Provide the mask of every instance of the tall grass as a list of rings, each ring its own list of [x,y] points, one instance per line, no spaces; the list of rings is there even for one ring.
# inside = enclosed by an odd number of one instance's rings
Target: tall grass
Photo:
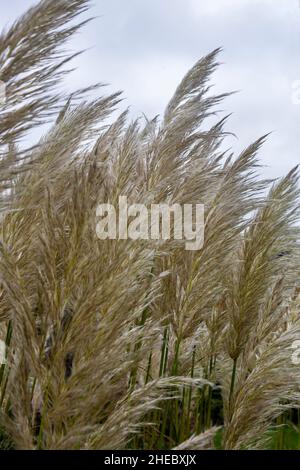
[[[6,83],[7,101],[0,111],[1,190],[0,297],[0,335],[6,346],[6,359],[0,369],[0,445],[17,449],[205,449],[217,446],[226,449],[285,447],[283,429],[293,423],[295,434],[299,433],[298,417],[300,368],[291,359],[293,342],[300,338],[299,304],[299,176],[297,167],[279,181],[266,181],[260,175],[258,153],[267,136],[260,138],[237,156],[222,151],[226,119],[218,120],[217,107],[226,95],[212,96],[208,82],[217,66],[218,49],[199,60],[183,79],[169,103],[162,119],[128,122],[128,111],[114,117],[122,95],[118,93],[89,101],[89,88],[66,98],[56,90],[66,71],[65,66],[72,57],[64,55],[62,45],[83,25],[73,20],[88,8],[89,0],[43,0],[0,35],[0,79]],[[203,203],[205,207],[205,241],[201,251],[188,252],[180,240],[97,240],[95,226],[96,207],[102,201],[116,204],[120,195],[126,195],[129,201],[144,203]],[[33,128],[51,119],[51,129],[31,148],[23,148],[22,139]],[[216,121],[208,128],[212,116]]]

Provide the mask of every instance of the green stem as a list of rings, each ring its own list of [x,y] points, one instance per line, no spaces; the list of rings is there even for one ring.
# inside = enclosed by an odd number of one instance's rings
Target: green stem
[[[207,429],[209,429],[211,425],[211,416],[212,388],[209,384],[208,386],[208,392],[207,407],[206,418],[206,422],[205,424]],[[211,356],[209,365],[209,369],[208,380],[211,380],[212,373],[213,371],[214,358],[215,357]]]
[[[160,377],[164,376],[166,371],[168,358],[168,342],[169,338],[168,333],[168,326],[166,326],[164,330],[163,340],[162,342],[160,359],[159,376]],[[162,417],[162,412],[161,410],[157,411],[156,409],[153,414],[153,423],[157,423],[157,426],[159,429],[160,425],[160,421]],[[153,449],[157,438],[156,430],[154,426],[153,429],[150,442],[150,449]]]
[[[151,367],[152,363],[152,350],[151,353],[150,352],[147,366],[147,368],[145,382],[145,384],[147,384],[149,380],[150,376]]]
[[[168,327],[165,327],[164,333],[162,346],[161,353],[160,362],[159,373],[159,377],[163,376],[165,372],[167,360],[168,346]]]
[[[231,406],[234,389],[236,376],[237,364],[237,359],[236,357],[233,361],[233,366],[232,370],[231,381],[229,397],[229,414],[231,417]]]
[[[192,392],[192,384],[189,388],[188,397],[187,413],[186,432],[187,438],[189,437],[190,433],[190,416],[191,412]],[[193,380],[194,376],[195,361],[196,353],[196,346],[194,346],[193,349],[192,360],[191,373],[191,377]]]
[[[170,414],[170,405],[169,401],[166,405],[164,412],[161,430],[159,443],[160,447],[163,443],[164,437],[166,431],[167,421]],[[179,354],[181,339],[180,337],[177,337],[175,347],[175,351],[174,358],[171,371],[171,376],[176,376],[178,371],[178,362]],[[174,415],[175,421],[173,425],[175,431],[175,435],[174,437],[176,442],[176,438],[178,430],[178,403],[177,399],[175,405],[174,403],[175,411]]]

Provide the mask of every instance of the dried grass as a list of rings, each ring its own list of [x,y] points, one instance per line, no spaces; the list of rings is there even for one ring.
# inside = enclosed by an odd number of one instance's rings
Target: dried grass
[[[266,447],[267,432],[285,410],[299,407],[299,367],[291,361],[292,342],[300,338],[299,302],[299,174],[296,168],[280,181],[271,183],[260,178],[257,154],[267,136],[262,137],[235,158],[222,152],[221,145],[226,136],[224,119],[205,129],[205,120],[216,112],[216,107],[226,95],[212,96],[208,84],[217,63],[218,50],[201,59],[184,78],[167,107],[163,120],[129,123],[126,112],[107,125],[121,98],[119,93],[89,102],[87,89],[67,98],[57,92],[57,85],[66,72],[65,65],[72,58],[64,54],[61,45],[85,23],[74,23],[74,19],[89,7],[89,0],[43,0],[0,36],[0,77],[7,85],[7,101],[0,113],[1,190],[0,297],[0,333],[7,346],[7,362],[0,367],[0,423],[15,449],[189,449],[212,448],[217,425],[223,425],[223,447],[229,449]],[[146,203],[203,203],[205,207],[205,241],[202,250],[188,253],[178,241],[96,240],[95,213],[98,202],[117,203],[119,195],[126,195],[129,201]],[[48,133],[32,148],[23,149],[20,140],[33,127],[57,115]],[[213,412],[216,392],[220,397],[219,412],[225,416],[221,424]]]

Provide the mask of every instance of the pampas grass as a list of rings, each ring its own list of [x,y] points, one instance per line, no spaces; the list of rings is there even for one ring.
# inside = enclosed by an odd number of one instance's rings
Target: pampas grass
[[[5,360],[0,367],[0,446],[18,449],[213,449],[216,434],[222,426],[222,447],[227,449],[266,448],[277,424],[287,421],[292,410],[300,408],[299,368],[292,360],[292,343],[300,338],[299,307],[299,176],[297,167],[279,182],[266,181],[260,177],[258,154],[267,136],[263,136],[236,157],[222,151],[226,119],[217,119],[217,106],[227,95],[211,96],[209,84],[220,50],[214,51],[197,62],[184,78],[167,106],[163,119],[129,122],[127,111],[116,117],[120,93],[90,101],[87,94],[92,88],[102,92],[99,84],[66,98],[56,90],[72,57],[65,54],[61,46],[86,22],[73,21],[90,6],[88,0],[43,0],[0,35],[0,79],[7,84],[7,100],[0,112],[1,191],[0,262],[0,338],[5,346]],[[120,194],[137,203],[201,203],[205,205],[205,240],[202,250],[189,252],[179,240],[97,240],[95,218],[97,204],[108,201],[117,205]],[[50,120],[50,130],[32,148],[23,148],[22,139],[34,127]],[[214,116],[216,121],[208,129],[206,121]],[[298,433],[300,422],[293,420]]]

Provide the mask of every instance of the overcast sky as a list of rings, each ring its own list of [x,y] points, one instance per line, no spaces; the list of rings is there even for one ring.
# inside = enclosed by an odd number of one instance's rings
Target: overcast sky
[[[224,50],[220,56],[222,64],[212,78],[217,92],[239,90],[238,94],[226,99],[222,107],[226,113],[233,113],[227,124],[227,130],[235,133],[239,139],[229,138],[227,144],[237,152],[263,134],[274,131],[261,153],[262,163],[266,165],[265,173],[271,177],[281,175],[300,162],[299,136],[300,112],[300,68],[300,0],[95,0],[91,15],[99,17],[87,26],[69,45],[72,50],[91,48],[76,61],[77,70],[69,77],[65,87],[72,89],[99,81],[109,83],[111,91],[124,90],[125,104],[131,106],[131,113],[134,118],[144,112],[150,118],[163,113],[165,106],[183,75],[201,57],[220,45]],[[33,0],[0,0],[0,17],[1,27],[7,25],[28,7],[37,3]]]

